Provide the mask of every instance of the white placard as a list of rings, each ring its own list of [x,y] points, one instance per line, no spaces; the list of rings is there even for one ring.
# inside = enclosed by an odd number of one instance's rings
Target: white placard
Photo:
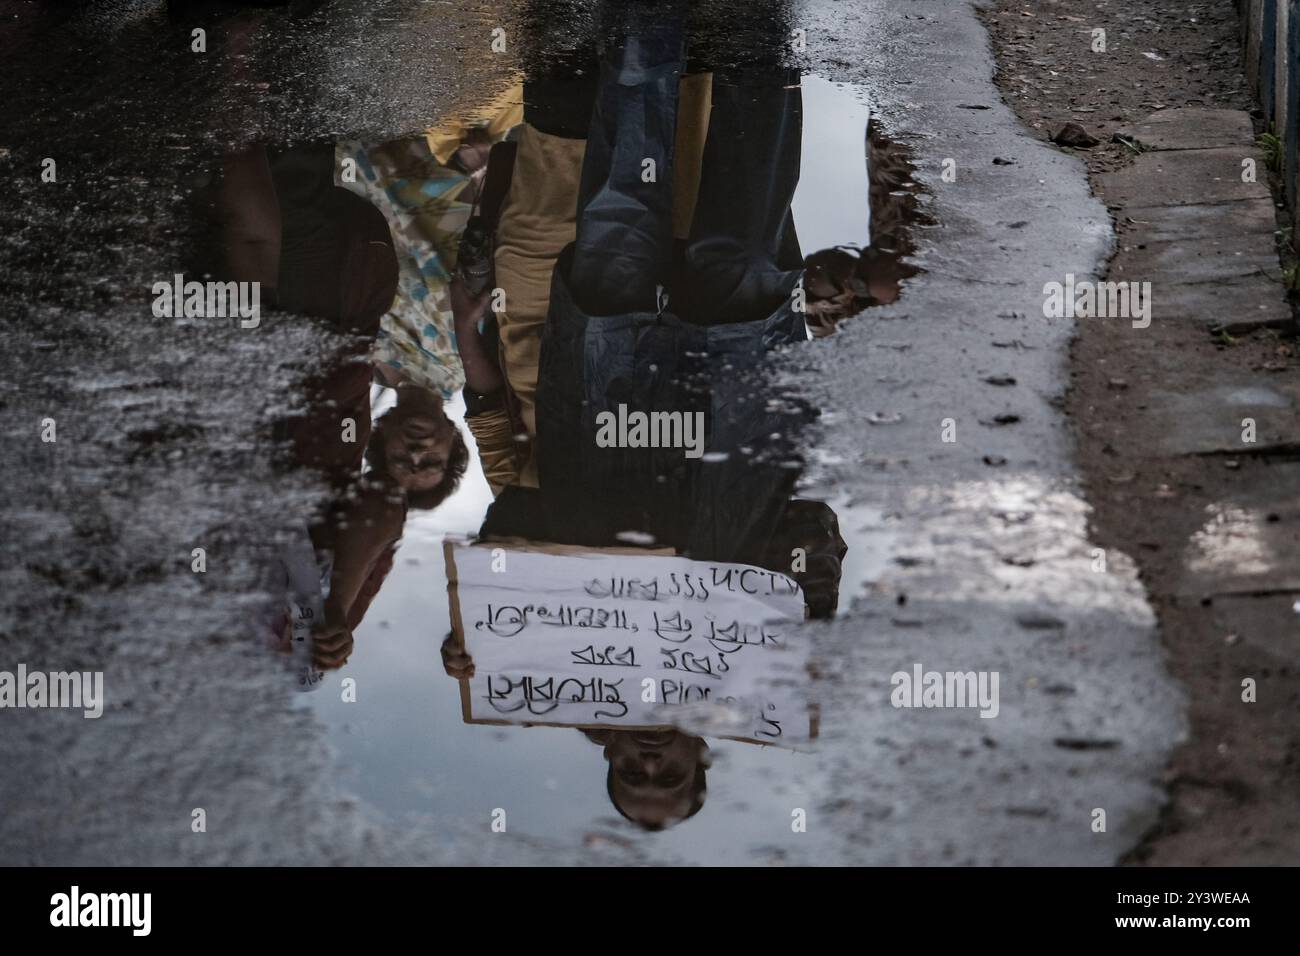
[[[808,644],[795,636],[806,613],[799,584],[785,574],[745,565],[692,560],[675,556],[543,546],[507,546],[450,539],[445,544],[452,624],[474,662],[475,676],[461,685],[465,721],[588,727],[648,728],[700,723],[713,735],[766,743],[797,743],[815,735],[807,694]]]

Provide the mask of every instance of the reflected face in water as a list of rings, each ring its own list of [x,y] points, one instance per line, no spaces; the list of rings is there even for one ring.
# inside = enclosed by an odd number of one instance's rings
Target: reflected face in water
[[[384,470],[390,478],[407,492],[429,491],[437,487],[444,479],[457,430],[443,411],[441,396],[429,390],[415,387],[403,387],[398,390],[398,405],[378,422],[377,444],[382,456]]]
[[[604,755],[610,766],[607,783],[610,799],[621,814],[647,829],[656,830],[670,826],[692,815],[700,809],[704,801],[707,745],[701,738],[684,734],[674,730],[653,731],[612,731],[603,735]]]

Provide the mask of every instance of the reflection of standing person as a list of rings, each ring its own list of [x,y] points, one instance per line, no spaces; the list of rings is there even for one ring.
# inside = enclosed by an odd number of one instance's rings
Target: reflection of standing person
[[[812,512],[825,506],[789,502],[798,473],[795,438],[812,416],[806,406],[773,394],[764,359],[770,348],[807,339],[806,326],[792,299],[803,270],[790,209],[799,174],[801,99],[796,76],[775,66],[773,57],[713,76],[707,135],[695,153],[701,168],[697,191],[690,175],[690,215],[682,216],[677,134],[695,129],[678,115],[685,55],[681,26],[669,20],[630,33],[604,56],[590,117],[585,123],[572,114],[581,80],[546,79],[527,99],[535,122],[555,133],[581,128],[586,133],[572,242],[565,246],[540,303],[546,309],[536,393],[537,447],[524,469],[501,466],[484,453],[485,469],[497,495],[482,533],[595,546],[613,545],[621,533],[638,532],[693,557],[744,561],[790,571],[790,550],[778,555],[776,545],[812,545],[813,563],[831,562],[801,581],[832,583],[827,600],[809,600],[815,614],[832,612],[843,550],[833,518]],[[503,456],[519,458],[502,385],[507,377],[473,335],[474,304],[453,284],[472,427],[483,449],[501,447]],[[687,461],[681,449],[598,448],[595,417],[623,405],[630,411],[701,415],[709,425],[709,452],[703,461]],[[574,91],[572,97],[547,96],[549,87]],[[577,144],[554,149],[571,155]]]
[[[891,304],[900,297],[902,281],[918,271],[905,260],[915,251],[908,229],[909,222],[921,217],[916,208],[915,184],[911,178],[913,167],[903,147],[887,138],[874,120],[868,125],[867,140],[870,217],[870,244],[866,249],[840,248],[824,249],[808,257],[804,283],[808,298],[807,322],[814,337],[832,335],[840,321],[874,306]]]
[[[306,384],[306,413],[280,423],[298,464],[320,473],[333,492],[325,514],[311,528],[312,543],[332,564],[324,617],[314,638],[317,664],[338,667],[352,650],[352,634],[389,571],[408,507],[434,507],[456,488],[468,460],[463,439],[443,410],[439,394],[411,386],[398,389],[398,406],[372,426],[369,399],[372,369],[367,356],[381,317],[393,302],[398,270],[387,223],[373,205],[333,184],[333,146],[291,148],[272,156],[259,147],[226,158],[222,189],[223,237],[230,278],[261,283],[262,302],[324,321],[345,342]],[[368,448],[372,469],[363,478],[362,467]]]
[[[806,340],[806,330],[793,298],[802,265],[791,226],[790,204],[799,175],[800,92],[786,72],[772,67],[715,77],[699,189],[688,239],[675,249],[672,226],[676,116],[684,47],[680,25],[669,21],[634,31],[605,55],[586,145],[578,200],[576,236],[555,267],[541,349],[537,406],[539,485],[551,539],[591,545],[609,544],[620,532],[637,531],[693,556],[723,559],[759,552],[783,512],[796,475],[792,437],[808,420],[807,408],[774,406],[764,358],[772,347]],[[686,460],[681,448],[598,448],[596,417],[620,411],[703,416],[709,434],[704,460]],[[737,508],[732,488],[741,481],[754,490],[747,503],[764,502],[757,513]],[[518,491],[505,489],[497,505],[508,511]]]

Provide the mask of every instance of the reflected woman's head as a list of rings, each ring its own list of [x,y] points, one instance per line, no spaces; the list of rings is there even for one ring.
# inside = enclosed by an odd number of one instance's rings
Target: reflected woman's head
[[[367,460],[376,474],[402,489],[409,507],[430,510],[443,502],[456,489],[468,466],[468,449],[461,433],[444,411],[441,396],[431,390],[404,384],[398,388],[398,404],[374,422],[371,439],[367,449]]]

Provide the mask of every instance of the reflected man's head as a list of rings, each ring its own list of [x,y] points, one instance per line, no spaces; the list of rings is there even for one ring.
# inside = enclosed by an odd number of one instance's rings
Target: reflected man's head
[[[705,798],[708,747],[702,738],[667,729],[647,731],[617,730],[587,731],[586,735],[595,742],[603,744],[605,758],[608,762],[607,791],[611,801],[620,814],[647,830],[662,830],[694,815],[702,808]]]

